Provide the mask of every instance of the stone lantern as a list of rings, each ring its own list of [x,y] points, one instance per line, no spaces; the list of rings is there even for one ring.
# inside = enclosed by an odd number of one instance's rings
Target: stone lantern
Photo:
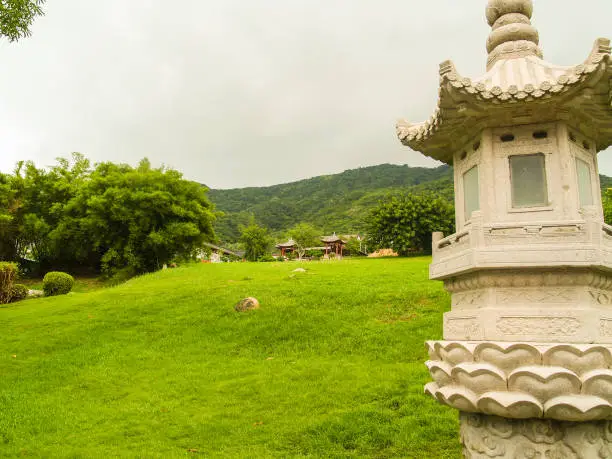
[[[596,153],[612,145],[612,66],[610,40],[598,39],[584,63],[571,67],[557,66],[543,60],[538,33],[531,23],[533,5],[531,0],[489,0],[485,15],[492,30],[487,42],[488,57],[486,74],[473,80],[460,75],[450,60],[441,64],[438,108],[428,121],[416,125],[400,120],[397,127],[399,139],[410,148],[454,166],[457,233],[450,236],[434,235],[430,278],[443,281],[452,298],[452,309],[444,316],[444,341],[427,342],[430,359],[427,364],[433,380],[424,390],[442,403],[460,411],[461,435],[465,457],[586,458],[612,458],[612,227],[604,224]]]

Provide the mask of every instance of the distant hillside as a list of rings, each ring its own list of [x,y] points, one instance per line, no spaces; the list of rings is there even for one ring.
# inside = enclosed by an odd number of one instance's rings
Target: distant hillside
[[[363,220],[372,206],[389,194],[403,191],[430,189],[452,199],[453,192],[452,179],[452,169],[446,165],[436,168],[414,168],[407,166],[384,164],[382,165],[349,170],[339,174],[320,176],[296,182],[266,187],[223,190],[210,190],[209,196],[219,210],[224,212],[225,216],[218,221],[216,227],[217,234],[223,242],[234,242],[239,236],[239,226],[248,222],[253,214],[258,223],[268,227],[273,233],[280,233],[301,222],[309,222],[326,232],[350,233],[360,231],[363,227]]]
[[[351,233],[362,231],[364,227],[364,219],[373,206],[390,194],[408,192],[431,191],[441,195],[449,200],[453,200],[453,180],[451,167],[423,168],[400,165],[383,164],[383,165],[348,170],[339,174],[320,176],[295,182],[267,187],[257,187],[223,190],[210,190],[209,196],[216,208],[226,214],[216,223],[216,232],[222,242],[235,242],[240,235],[239,226],[246,224],[253,214],[258,223],[265,226],[278,235],[300,222],[310,222],[324,232]],[[612,178],[600,175],[602,191],[612,187]]]

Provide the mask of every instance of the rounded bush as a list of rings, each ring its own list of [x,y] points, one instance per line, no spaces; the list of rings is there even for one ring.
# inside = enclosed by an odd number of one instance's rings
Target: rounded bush
[[[11,293],[11,297],[10,301],[15,302],[23,300],[27,298],[29,290],[28,287],[22,284],[14,284],[12,287]]]
[[[70,275],[66,273],[62,272],[50,272],[45,275],[43,282],[43,290],[46,296],[50,296],[61,295],[66,294],[70,292],[74,284],[74,278]]]

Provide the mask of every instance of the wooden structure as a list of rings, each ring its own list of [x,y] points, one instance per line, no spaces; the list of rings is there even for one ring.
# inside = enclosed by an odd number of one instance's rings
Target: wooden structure
[[[281,257],[285,257],[287,253],[292,253],[296,250],[297,246],[297,244],[291,238],[289,241],[276,245],[276,249],[277,247],[281,252]]]
[[[206,242],[201,245],[210,249],[211,253],[210,261],[215,262],[220,262],[222,256],[226,256],[232,259],[244,260],[245,252],[241,251],[235,252],[231,250]]]
[[[328,258],[330,253],[335,253],[335,255],[340,257],[343,256],[343,252],[346,242],[341,238],[334,233],[332,236],[325,236],[320,239],[325,244],[325,258]]]

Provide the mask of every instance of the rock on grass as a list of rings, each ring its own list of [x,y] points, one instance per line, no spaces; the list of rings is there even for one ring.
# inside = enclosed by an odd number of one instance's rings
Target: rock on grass
[[[260,303],[256,298],[252,297],[248,297],[241,300],[233,307],[238,312],[243,312],[261,308],[260,307]]]

